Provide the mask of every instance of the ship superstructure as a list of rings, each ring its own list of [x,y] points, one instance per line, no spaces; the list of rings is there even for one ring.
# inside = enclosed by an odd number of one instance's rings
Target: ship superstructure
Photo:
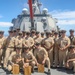
[[[20,31],[26,30],[24,31],[29,31],[33,29],[35,29],[37,31],[43,32],[47,31],[56,30],[57,32],[57,25],[56,27],[57,19],[53,18],[48,12],[48,9],[47,8],[43,8],[42,12],[40,8],[42,4],[38,1],[40,0],[32,0],[32,4],[33,16],[33,21],[34,25],[31,24],[30,11],[29,10],[25,8],[23,9],[21,14],[16,17],[18,18],[15,18],[12,20],[13,26],[14,29],[19,28],[22,30]]]

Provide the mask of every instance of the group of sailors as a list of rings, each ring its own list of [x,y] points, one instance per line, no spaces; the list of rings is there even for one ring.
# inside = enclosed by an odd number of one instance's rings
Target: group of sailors
[[[31,65],[32,67],[32,72],[34,72],[34,67],[35,65],[38,66],[38,64],[42,64],[47,66],[48,68],[48,74],[51,75],[50,68],[55,67],[55,68],[60,67],[64,67],[70,69],[74,68],[73,69],[74,74],[75,72],[75,40],[74,31],[72,28],[70,31],[70,37],[66,36],[66,32],[65,30],[61,30],[59,33],[55,31],[49,32],[41,33],[37,31],[33,30],[31,32],[27,31],[20,31],[20,29],[18,28],[15,30],[9,30],[8,33],[9,31],[9,35],[8,37],[4,37],[4,31],[0,31],[0,67],[3,67],[8,70],[8,71],[12,71],[12,66],[15,64],[19,65],[21,69],[22,69],[27,66]],[[60,36],[59,34],[60,32]],[[3,63],[3,66],[2,65]]]

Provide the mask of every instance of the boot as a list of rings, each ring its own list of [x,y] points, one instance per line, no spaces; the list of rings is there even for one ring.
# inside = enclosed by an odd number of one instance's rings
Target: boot
[[[51,75],[50,69],[48,69],[48,74],[46,75]]]
[[[31,70],[32,73],[34,73],[34,67],[32,67]]]

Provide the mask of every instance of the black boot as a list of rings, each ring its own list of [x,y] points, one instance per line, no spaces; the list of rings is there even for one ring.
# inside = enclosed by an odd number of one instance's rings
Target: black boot
[[[75,72],[73,72],[73,75],[75,75]]]
[[[50,69],[48,69],[48,74],[46,75],[51,75]]]
[[[31,71],[33,74],[34,72],[34,68],[32,66]]]

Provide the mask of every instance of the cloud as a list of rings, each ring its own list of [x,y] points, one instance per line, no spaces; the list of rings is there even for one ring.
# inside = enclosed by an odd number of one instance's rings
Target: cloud
[[[58,19],[58,23],[56,24],[61,25],[75,25],[75,11],[71,11],[65,10],[66,11],[57,10],[53,10],[55,11],[51,11],[50,14],[52,14],[53,17]]]
[[[58,25],[75,25],[75,20],[59,20],[58,23]]]
[[[14,25],[10,22],[0,22],[0,27],[9,27]]]

